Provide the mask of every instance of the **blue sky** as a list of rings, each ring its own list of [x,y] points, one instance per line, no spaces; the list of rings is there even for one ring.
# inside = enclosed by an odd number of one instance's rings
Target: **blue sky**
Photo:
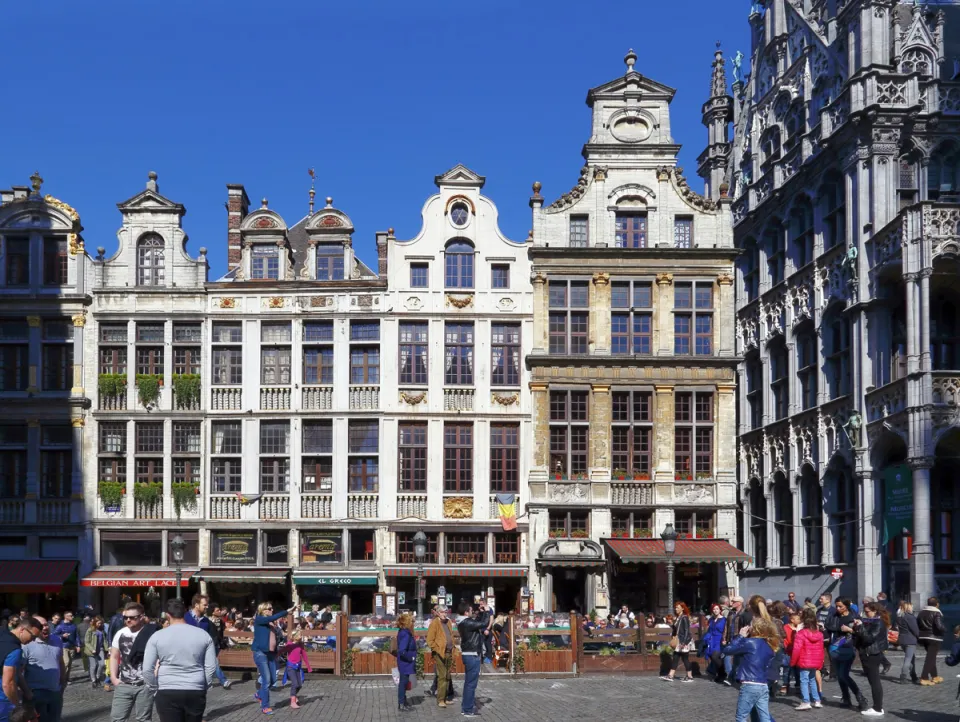
[[[539,180],[549,201],[568,190],[576,182],[591,118],[584,102],[587,90],[623,73],[626,49],[636,49],[638,71],[679,90],[672,106],[672,128],[691,187],[703,187],[694,170],[707,135],[700,121],[715,41],[721,40],[727,58],[739,49],[749,56],[748,3],[715,0],[552,2],[367,2],[168,0],[162,2],[52,0],[3,4],[0,39],[5,61],[6,109],[0,116],[0,186],[27,185],[34,169],[45,178],[44,189],[79,209],[88,250],[102,245],[112,254],[121,218],[115,205],[142,190],[148,170],[158,171],[161,193],[188,208],[184,221],[191,254],[208,247],[212,280],[226,271],[226,183],[243,183],[255,207],[263,196],[291,225],[307,213],[310,166],[317,169],[317,202],[328,196],[354,220],[357,252],[366,261],[374,259],[374,231],[394,227],[399,238],[411,238],[419,229],[422,203],[434,190],[433,177],[460,162],[488,178],[484,191],[499,207],[501,228],[511,239],[524,239],[530,226],[530,183]]]

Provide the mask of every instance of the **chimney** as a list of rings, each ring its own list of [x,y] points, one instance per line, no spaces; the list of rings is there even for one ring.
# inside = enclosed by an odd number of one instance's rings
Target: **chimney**
[[[228,200],[226,205],[228,213],[228,267],[233,268],[240,264],[242,256],[242,248],[240,226],[243,219],[248,214],[249,204],[249,199],[242,184],[227,184]]]
[[[376,232],[376,241],[378,260],[378,275],[380,279],[386,280],[388,272],[388,243],[395,240],[394,233],[394,229],[390,228],[387,232]]]

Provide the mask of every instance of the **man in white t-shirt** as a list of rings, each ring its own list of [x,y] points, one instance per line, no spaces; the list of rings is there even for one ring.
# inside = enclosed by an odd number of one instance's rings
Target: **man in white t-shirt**
[[[122,613],[124,628],[119,630],[113,637],[110,650],[110,667],[111,679],[114,689],[111,712],[111,722],[125,722],[134,708],[136,722],[151,722],[154,697],[154,691],[145,684],[142,668],[146,642],[156,629],[153,625],[145,626],[144,606],[131,601],[125,605]]]
[[[634,613],[630,611],[627,605],[623,605],[621,608],[618,619],[620,628],[625,628],[629,627],[631,622],[635,619]]]

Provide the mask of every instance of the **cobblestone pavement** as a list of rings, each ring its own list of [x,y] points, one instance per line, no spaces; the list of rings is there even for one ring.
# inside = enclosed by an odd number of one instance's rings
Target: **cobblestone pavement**
[[[549,679],[515,678],[499,674],[482,675],[478,694],[482,719],[491,722],[555,722],[565,720],[590,720],[644,722],[721,722],[734,719],[737,691],[701,678],[691,684],[663,682],[654,676],[630,677],[603,675]],[[390,679],[343,680],[324,678],[308,680],[301,696],[302,710],[290,710],[288,688],[272,695],[277,711],[272,720],[323,720],[327,722],[379,722],[383,720],[418,720],[431,721],[461,719],[458,699],[453,707],[442,711],[420,686],[409,695],[415,711],[401,714],[396,711],[396,691]],[[941,667],[945,682],[935,687],[899,686],[891,677],[884,677],[886,721],[956,722],[960,713],[956,700],[957,680],[953,669]],[[235,682],[230,691],[216,687],[209,692],[206,721],[250,722],[265,719],[253,697],[253,681]],[[92,689],[88,683],[81,681],[78,667],[65,698],[63,722],[101,722],[109,719],[111,693]],[[834,681],[825,686],[825,709],[799,712],[792,708],[799,702],[793,695],[774,699],[771,706],[776,722],[818,719],[822,722],[843,722],[863,719],[857,712],[839,707],[839,687]],[[868,692],[867,681],[855,673],[854,679]],[[462,678],[454,678],[458,692],[462,686]]]

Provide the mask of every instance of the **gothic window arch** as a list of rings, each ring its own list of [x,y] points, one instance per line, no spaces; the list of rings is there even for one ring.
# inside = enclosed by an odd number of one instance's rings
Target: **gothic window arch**
[[[823,502],[822,491],[816,473],[810,465],[804,465],[801,472],[800,484],[801,502],[801,524],[803,528],[804,562],[808,565],[820,564],[821,560],[823,533]]]
[[[901,72],[906,74],[916,72],[922,75],[931,75],[933,66],[932,58],[928,53],[918,48],[912,48],[904,51],[901,60]]]
[[[806,130],[804,102],[800,99],[796,99],[791,105],[786,115],[785,122],[786,140],[785,145],[790,148],[794,147]]]
[[[766,500],[764,496],[762,482],[755,477],[750,483],[749,496],[749,525],[755,566],[762,567],[767,566],[767,513]]]
[[[165,246],[163,238],[159,234],[149,233],[141,237],[137,243],[137,284],[143,286],[160,286],[164,284],[165,264],[164,252]]]
[[[941,145],[931,154],[928,167],[928,177],[927,200],[938,201],[955,200],[960,186],[958,175],[960,168],[960,151],[954,143],[946,143]]]
[[[829,472],[827,476],[831,501],[830,524],[833,534],[833,563],[847,563],[855,561],[857,507],[858,501],[856,483],[846,464]]]
[[[825,314],[823,322],[824,334],[824,371],[826,379],[828,398],[832,400],[850,393],[851,389],[851,336],[849,319],[840,313],[839,308],[835,306]]]
[[[781,155],[781,132],[778,125],[773,125],[765,131],[761,137],[761,168],[763,172],[766,172],[768,165],[779,159]]]
[[[774,484],[774,498],[775,530],[780,566],[788,566],[792,565],[793,549],[793,505],[792,494],[788,480],[783,473],[776,473]]]
[[[818,363],[817,336],[812,322],[808,320],[796,328],[794,333],[795,348],[797,356],[796,363],[798,386],[798,406],[801,411],[812,408],[817,405],[818,385]]]
[[[818,190],[818,199],[823,247],[824,252],[837,245],[845,244],[846,223],[845,204],[845,189],[842,176],[835,172],[831,172],[826,175],[825,181]]]
[[[475,249],[472,243],[463,239],[454,239],[448,243],[445,249],[445,287],[450,288],[470,289],[474,288],[474,257]]]
[[[786,254],[784,234],[780,222],[774,218],[769,228],[765,232],[763,236],[767,254],[768,275],[771,287],[777,285],[785,279],[785,262]]]
[[[759,293],[759,276],[760,256],[759,247],[755,239],[749,238],[743,243],[743,253],[740,260],[744,287],[744,293],[748,303],[756,299]]]
[[[930,328],[931,358],[933,371],[957,369],[960,362],[960,325],[958,325],[958,308],[957,299],[954,295],[941,292],[932,300],[931,307]]]

